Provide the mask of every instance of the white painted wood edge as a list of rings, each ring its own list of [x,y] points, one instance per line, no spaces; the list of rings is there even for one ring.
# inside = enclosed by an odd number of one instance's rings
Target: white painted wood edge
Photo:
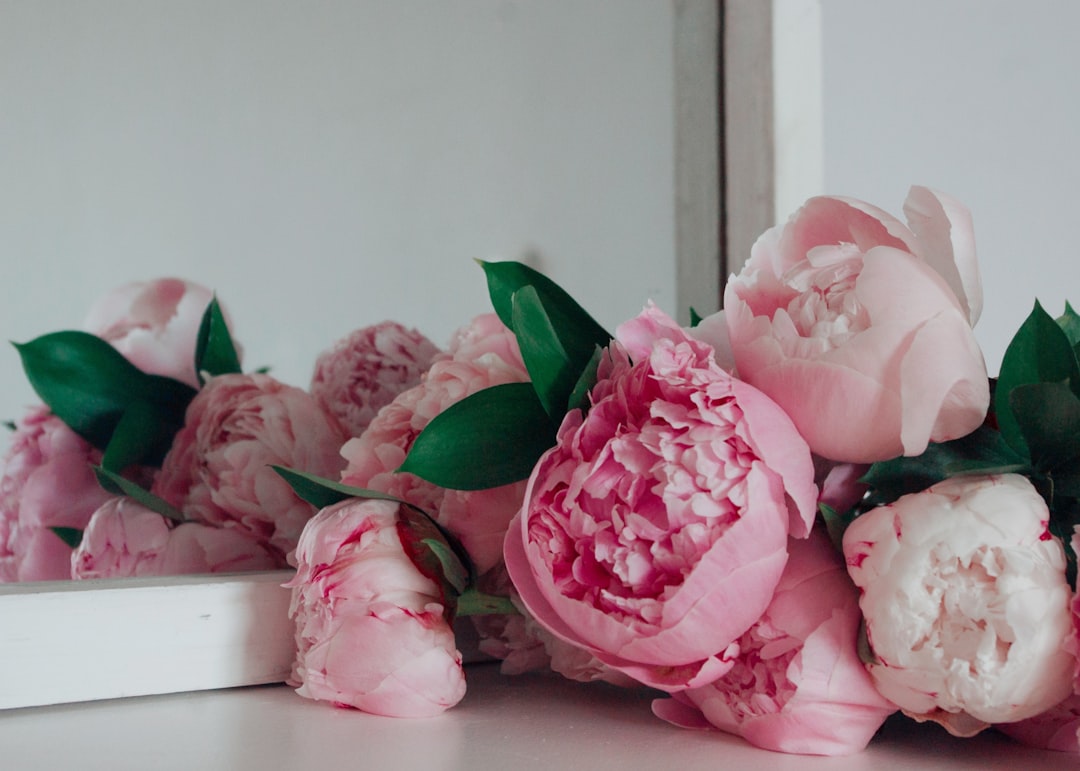
[[[821,20],[821,0],[723,0],[722,40],[723,136],[723,247],[726,275],[737,273],[749,256],[754,240],[767,229],[786,220],[807,198],[824,192]]]
[[[290,591],[280,586],[292,576],[291,570],[265,573],[73,582],[51,582],[5,585],[0,592],[0,709],[280,682],[288,677],[293,659],[293,625],[288,616]]]

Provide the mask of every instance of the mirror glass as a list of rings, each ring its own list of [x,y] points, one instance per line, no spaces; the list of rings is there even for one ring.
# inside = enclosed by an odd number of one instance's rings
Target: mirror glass
[[[211,287],[230,312],[247,371],[264,366],[284,382],[306,388],[316,355],[354,329],[389,318],[417,328],[440,345],[470,317],[490,309],[482,274],[473,259],[529,259],[568,289],[606,326],[634,316],[649,298],[674,314],[675,254],[672,9],[651,0],[528,2],[497,0],[269,4],[256,0],[123,3],[93,0],[84,3],[14,2],[0,4],[0,247],[5,302],[0,305],[4,339],[23,342],[50,331],[79,327],[93,299],[119,284],[162,276],[181,276]],[[10,347],[0,365],[0,418],[14,420],[36,400]]]

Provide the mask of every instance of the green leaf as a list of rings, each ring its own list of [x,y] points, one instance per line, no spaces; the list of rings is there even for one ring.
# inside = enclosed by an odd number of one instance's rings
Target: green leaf
[[[567,410],[581,409],[586,412],[589,406],[588,400],[589,394],[596,383],[599,364],[604,353],[608,349],[597,347],[589,362],[581,372],[567,402]]]
[[[316,475],[273,464],[271,468],[289,483],[294,492],[303,500],[321,509],[351,498],[360,498],[390,501],[405,505],[412,505],[396,497],[379,491],[356,487],[320,477]]]
[[[590,359],[596,346],[606,346],[612,338],[570,295],[553,281],[537,271],[518,262],[509,261],[505,262],[480,262],[487,278],[489,293],[495,311],[504,324],[519,336],[523,331],[515,327],[513,315],[513,295],[527,286],[532,286],[539,296],[555,333],[574,369],[580,371]]]
[[[556,428],[529,383],[510,383],[481,390],[452,405],[434,418],[416,439],[399,471],[411,473],[441,487],[465,490],[474,490],[500,486],[527,478],[539,457],[555,443]]]
[[[83,531],[77,528],[63,527],[58,526],[49,528],[55,534],[67,545],[73,549],[78,548],[81,543],[83,535]]]
[[[689,309],[690,327],[692,328],[696,327],[700,324],[703,319],[703,317],[697,312],[695,308],[691,307]]]
[[[1080,400],[1066,383],[1042,382],[1016,386],[1011,392],[1009,403],[1030,453],[1033,464],[1039,471],[1049,471],[1076,465],[1080,459]]]
[[[24,344],[15,344],[32,387],[49,408],[68,426],[98,449],[106,449],[116,427],[131,404],[143,400],[159,409],[169,425],[182,426],[184,413],[195,393],[194,389],[174,379],[143,373],[100,337],[78,331],[63,331],[45,335]]]
[[[6,428],[11,431],[17,431],[17,424],[13,421],[9,420],[7,421],[3,421],[2,425]]]
[[[160,465],[182,423],[175,412],[163,406],[140,400],[129,403],[116,424],[105,450],[101,466],[119,473],[129,466],[138,463],[156,466]]]
[[[194,366],[200,382],[205,382],[207,376],[238,373],[242,371],[238,354],[216,297],[214,296],[203,315],[197,337]]]
[[[149,509],[177,522],[187,521],[184,515],[165,500],[149,492],[137,484],[102,466],[92,466],[93,470],[100,485],[107,491],[113,494],[126,496]]]
[[[1067,382],[1072,392],[1080,394],[1080,367],[1066,332],[1050,317],[1036,300],[1033,310],[1012,339],[1004,355],[993,399],[993,411],[1000,430],[1007,443],[1023,456],[1027,454],[1027,446],[1016,416],[1010,406],[1010,396],[1014,388],[1025,384]]]
[[[445,541],[433,538],[425,538],[420,543],[427,547],[439,562],[444,578],[458,594],[466,590],[469,578],[469,573],[458,557]]]
[[[944,479],[961,474],[1021,472],[1030,471],[1030,465],[1007,444],[1000,433],[984,424],[967,436],[944,443],[931,443],[921,455],[914,457],[901,457],[873,464],[860,480],[872,488],[867,505],[890,503],[905,494],[919,492]]]
[[[1065,305],[1065,312],[1055,320],[1058,325],[1065,333],[1070,343],[1075,349],[1080,343],[1080,314],[1077,314],[1068,301]]]
[[[541,298],[534,286],[529,285],[515,292],[512,298],[512,314],[513,326],[523,359],[538,397],[548,415],[559,421],[567,409],[567,405],[579,375],[578,368],[567,354],[561,343]]]
[[[482,593],[474,589],[468,589],[459,596],[457,602],[457,616],[466,616],[489,615],[495,614],[504,615],[516,615],[520,613],[508,597]]]

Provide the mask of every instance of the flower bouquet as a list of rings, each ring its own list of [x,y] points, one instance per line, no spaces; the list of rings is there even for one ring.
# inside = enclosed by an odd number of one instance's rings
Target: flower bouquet
[[[1075,533],[1080,520],[1080,317],[1069,307],[1056,319],[1037,305],[1006,351],[998,378],[989,378],[973,330],[983,305],[971,220],[962,204],[926,188],[913,188],[904,207],[907,224],[864,202],[836,197],[811,198],[787,223],[761,235],[742,271],[727,282],[722,311],[683,327],[652,304],[610,334],[555,282],[518,262],[482,263],[493,308],[456,332],[444,350],[393,321],[356,331],[320,355],[307,390],[281,384],[266,372],[243,373],[227,314],[205,288],[174,280],[123,288],[95,307],[84,331],[54,333],[18,347],[26,373],[43,401],[18,423],[0,486],[0,579],[9,580],[295,567],[290,613],[297,627],[293,683],[301,696],[383,715],[418,717],[440,714],[463,698],[467,678],[455,632],[474,625],[481,650],[508,675],[537,670],[655,692],[654,714],[678,726],[731,732],[769,751],[829,755],[857,753],[895,711],[966,737],[991,728],[1034,746],[1080,753]]]

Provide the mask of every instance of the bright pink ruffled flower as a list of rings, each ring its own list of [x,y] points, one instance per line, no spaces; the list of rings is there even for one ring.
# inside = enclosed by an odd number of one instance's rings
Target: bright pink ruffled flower
[[[110,499],[95,512],[84,532],[82,541],[71,557],[71,577],[77,579],[196,574],[268,570],[278,567],[278,561],[272,553],[234,528],[218,528],[189,521],[173,527],[166,518],[128,498],[116,497]]]
[[[861,592],[860,605],[865,618],[867,637],[878,662],[868,666],[880,692],[913,717],[937,721],[957,735],[971,735],[994,723],[1014,722],[1042,713],[1071,695],[1076,661],[1065,645],[1075,634],[1070,606],[1071,592],[1065,580],[1065,556],[1062,544],[1048,533],[1049,512],[1044,500],[1024,476],[1010,475],[955,477],[862,515],[846,529],[843,545],[849,572]]]
[[[360,436],[380,409],[391,402],[398,394],[418,384],[440,349],[417,330],[410,330],[392,320],[355,330],[317,358],[310,391],[325,410],[335,415],[351,436]]]
[[[984,360],[971,330],[981,308],[981,290],[969,212],[956,201],[924,188],[914,187],[904,205],[911,227],[870,205],[849,198],[820,197],[809,200],[786,225],[769,230],[758,239],[742,272],[728,283],[724,299],[724,315],[739,376],[762,390],[786,410],[814,452],[832,460],[865,463],[922,452],[930,441],[938,442],[965,436],[981,424],[990,401]]]
[[[386,716],[423,717],[438,715],[461,700],[466,688],[461,658],[436,583],[418,570],[404,551],[398,529],[398,504],[375,500],[347,500],[321,511],[305,528],[296,551],[297,576],[287,585],[293,589],[290,616],[296,620],[297,659],[293,675],[299,695]]]
[[[486,317],[482,317],[483,336],[474,330],[459,333],[459,338],[471,340],[468,345],[458,349],[464,358],[441,358],[433,364],[421,384],[401,394],[378,414],[362,435],[347,442],[340,451],[348,463],[341,477],[343,482],[353,486],[379,490],[403,499],[427,512],[459,539],[480,572],[485,572],[501,562],[503,539],[508,523],[520,506],[524,491],[524,482],[478,491],[446,490],[410,474],[396,473],[416,438],[431,420],[451,405],[472,394],[491,386],[529,380],[515,346],[509,353],[506,327],[492,328]],[[493,339],[495,344],[485,345],[483,341]]]
[[[235,374],[212,377],[188,406],[184,426],[178,433],[151,490],[195,521],[219,527],[235,527],[259,543],[276,551],[283,567],[285,555],[293,548],[305,523],[314,513],[313,507],[299,498],[270,465],[279,465],[328,478],[336,477],[343,464],[338,452],[346,437],[343,427],[304,391],[283,384],[269,376]]]
[[[107,340],[136,366],[145,372],[175,378],[195,387],[199,385],[194,365],[196,342],[201,320],[214,295],[210,290],[198,284],[174,278],[162,278],[147,282],[134,282],[116,288],[99,299],[92,307],[83,325],[84,329]]]
[[[790,558],[766,612],[739,640],[733,668],[715,683],[675,694],[671,699],[654,701],[654,713],[670,722],[688,727],[712,727],[742,736],[756,746],[780,752],[826,755],[850,754],[862,750],[895,707],[877,692],[856,651],[860,619],[857,593],[846,573],[843,563],[823,533],[815,531],[807,541],[790,541]]]
[[[18,424],[5,457],[0,485],[0,582],[55,580],[70,579],[71,548],[49,528],[57,527],[84,529],[96,509],[111,496],[98,484],[90,465],[101,463],[101,453],[76,434],[44,406],[30,408]]]
[[[731,377],[714,362],[711,347],[687,336],[673,321],[651,307],[616,333],[627,349],[614,345],[602,363],[587,416],[576,410],[565,416],[556,445],[541,458],[530,478],[524,506],[506,534],[505,565],[525,606],[550,632],[643,683],[671,691],[711,682],[732,666],[730,648],[765,610],[786,562],[788,533],[805,538],[815,517],[817,496],[810,453],[787,416],[762,393]]]

